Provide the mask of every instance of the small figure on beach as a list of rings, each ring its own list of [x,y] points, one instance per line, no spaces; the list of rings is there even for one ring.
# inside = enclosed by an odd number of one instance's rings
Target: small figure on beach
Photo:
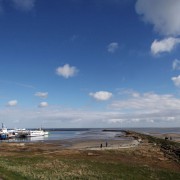
[[[165,140],[168,140],[168,137],[166,135]]]
[[[107,140],[106,142],[106,148],[108,145]]]
[[[102,144],[101,143],[100,148],[102,148]]]

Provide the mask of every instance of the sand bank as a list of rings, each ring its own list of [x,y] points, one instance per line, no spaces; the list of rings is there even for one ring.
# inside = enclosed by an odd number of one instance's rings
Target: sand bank
[[[76,141],[71,144],[72,145],[68,147],[68,149],[72,149],[89,150],[109,150],[113,149],[128,148],[134,147],[138,146],[139,142],[138,140],[110,140],[106,141],[102,140],[90,140],[84,141],[78,140],[80,141]],[[107,142],[107,146],[106,144]]]

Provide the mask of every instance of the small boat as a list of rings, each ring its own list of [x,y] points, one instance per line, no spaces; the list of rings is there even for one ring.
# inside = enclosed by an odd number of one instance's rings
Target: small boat
[[[1,140],[5,140],[10,138],[10,134],[7,129],[2,122],[2,128],[0,132],[0,138]]]

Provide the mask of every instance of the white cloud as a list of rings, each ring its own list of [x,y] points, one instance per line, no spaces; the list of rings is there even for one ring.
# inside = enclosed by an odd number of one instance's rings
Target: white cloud
[[[65,64],[64,66],[60,67],[57,68],[56,71],[57,74],[64,77],[65,78],[67,78],[75,76],[77,74],[78,70],[77,68],[73,66],[69,66],[69,64]]]
[[[29,11],[33,9],[35,4],[35,1],[37,0],[11,0],[16,8],[24,11]]]
[[[39,107],[47,107],[48,105],[48,103],[46,102],[41,102],[39,105]]]
[[[144,21],[150,23],[154,26],[155,31],[159,32],[160,34],[167,35],[171,35],[176,36],[180,35],[180,20],[179,22],[180,16],[180,1],[178,0],[137,0],[135,8],[137,13],[140,15],[142,15]]]
[[[26,128],[37,127],[41,126],[50,128],[59,127],[99,127],[143,127],[150,127],[155,126],[166,127],[170,126],[173,127],[180,126],[180,99],[170,94],[143,93],[139,93],[135,91],[129,90],[133,93],[130,93],[127,99],[122,93],[122,100],[118,100],[111,102],[110,108],[103,111],[80,109],[65,108],[57,106],[53,107],[48,107],[48,102],[42,102],[39,107],[47,107],[45,108],[30,109],[12,108],[8,108],[0,109],[0,116],[4,121],[7,127],[17,127],[21,128],[26,127]],[[138,96],[133,96],[134,92],[138,93]]]
[[[113,101],[110,107],[115,110],[131,110],[132,112],[147,113],[155,113],[164,111],[175,110],[180,110],[180,99],[175,98],[173,95],[167,94],[163,95],[159,95],[154,93],[146,93],[142,94],[138,94],[140,95],[136,97],[130,97],[129,99],[123,100]],[[180,77],[179,78],[180,80]]]
[[[108,52],[113,53],[119,48],[119,46],[117,42],[113,42],[109,44],[107,48]]]
[[[158,40],[154,40],[151,46],[151,50],[152,54],[156,55],[157,54],[165,52],[170,52],[174,49],[176,45],[180,43],[180,38],[174,38],[170,37],[159,41]]]
[[[4,121],[4,122],[8,128],[18,127],[19,128],[31,128],[43,126],[44,127],[51,128],[60,127],[58,128],[81,127],[114,127],[144,127],[151,126],[149,127],[156,126],[164,127],[173,126],[180,126],[180,106],[177,104],[174,108],[168,109],[168,106],[160,111],[156,112],[149,110],[148,112],[144,112],[140,113],[127,111],[129,112],[112,111],[108,110],[104,111],[92,111],[76,109],[58,107],[30,109],[10,108],[4,109],[0,109],[0,116]],[[172,99],[171,103],[173,103],[175,100]],[[158,107],[158,105],[156,103],[155,107]],[[176,97],[175,99],[179,101]]]
[[[37,92],[36,91],[35,96],[37,96],[41,98],[47,98],[48,96],[48,92]]]
[[[180,87],[180,75],[176,77],[173,77],[171,78],[175,86]]]
[[[172,66],[173,70],[180,70],[180,60],[176,59],[173,61],[173,62]]]
[[[16,106],[18,102],[17,100],[12,100],[8,102],[7,105],[8,106]]]
[[[100,92],[90,93],[88,94],[93,97],[93,98],[97,100],[104,101],[108,100],[112,97],[112,93],[111,92],[103,91],[98,91]]]

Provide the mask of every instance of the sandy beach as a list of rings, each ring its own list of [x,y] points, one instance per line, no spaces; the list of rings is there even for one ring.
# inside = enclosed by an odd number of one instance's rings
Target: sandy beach
[[[139,142],[136,140],[111,140],[107,141],[101,140],[90,140],[84,141],[81,140],[73,142],[71,146],[67,148],[72,149],[89,150],[105,150],[116,149],[125,148],[129,148],[133,147],[138,146]],[[102,143],[102,147],[101,145]]]

